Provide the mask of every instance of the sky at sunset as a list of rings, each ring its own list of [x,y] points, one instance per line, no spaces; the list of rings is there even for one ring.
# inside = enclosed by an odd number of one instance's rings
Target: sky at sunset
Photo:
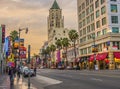
[[[21,34],[21,38],[25,38],[25,46],[29,45],[30,43],[31,47],[32,53],[38,53],[39,51],[39,50],[43,44],[43,42],[47,41],[47,18],[49,14],[49,10],[52,5],[54,1],[55,0],[0,0],[0,24],[5,24],[6,26],[6,35],[7,37],[12,30],[17,30],[17,32],[19,28],[23,28],[28,27],[29,31],[28,34],[25,34],[25,31],[22,31]],[[77,29],[77,0],[57,0],[57,1],[59,5],[62,10],[62,13],[64,17],[65,28],[72,29]]]

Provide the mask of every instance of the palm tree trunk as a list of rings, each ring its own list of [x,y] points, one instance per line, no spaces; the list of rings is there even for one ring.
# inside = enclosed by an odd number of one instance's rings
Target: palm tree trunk
[[[75,40],[74,42],[74,49],[75,61],[76,59],[76,51]]]
[[[66,58],[66,66],[68,66],[68,62],[67,55],[67,46],[66,49],[66,56],[65,54]]]

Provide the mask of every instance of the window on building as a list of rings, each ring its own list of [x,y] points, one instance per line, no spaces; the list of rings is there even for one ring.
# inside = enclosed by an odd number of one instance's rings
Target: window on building
[[[102,30],[102,34],[105,35],[107,33],[107,29],[106,28]]]
[[[79,28],[82,28],[82,22],[79,23]]]
[[[87,24],[90,23],[90,16],[88,16],[87,19]]]
[[[97,0],[95,3],[95,8],[99,7],[99,0]]]
[[[92,53],[91,48],[92,47],[88,47],[88,53]]]
[[[94,0],[90,0],[90,3],[94,2],[92,1]]]
[[[113,1],[118,1],[116,0],[110,0]]]
[[[96,28],[99,28],[100,26],[100,21],[97,21],[96,24]]]
[[[65,31],[62,32],[65,33]]]
[[[114,23],[118,23],[118,16],[111,16],[111,22]]]
[[[82,18],[86,17],[85,16],[85,11],[83,11],[82,14]]]
[[[106,24],[106,17],[105,17],[103,18],[102,19],[102,26]]]
[[[89,0],[86,0],[86,6],[90,5],[89,4]]]
[[[57,31],[54,30],[53,32],[55,33]]]
[[[120,48],[120,42],[114,41],[113,44],[113,46],[116,46],[119,50]]]
[[[89,13],[89,6],[86,10],[86,15],[90,14]]]
[[[85,7],[85,3],[82,3],[82,9],[86,8]]]
[[[112,32],[115,33],[119,33],[119,27],[112,27]]]
[[[82,16],[80,13],[79,18],[80,21],[82,17]]]
[[[94,21],[94,14],[95,13],[91,14],[91,21]]]
[[[101,4],[103,4],[105,1],[106,0],[101,0]]]
[[[95,24],[93,22],[91,25],[91,31],[94,31],[95,29]]]
[[[93,12],[94,11],[94,7],[93,3],[90,7],[90,12]]]
[[[106,7],[104,5],[101,9],[101,15],[105,14],[106,12]]]
[[[80,30],[80,36],[82,36],[82,30]]]
[[[97,19],[100,15],[99,10],[97,10],[96,13],[96,17]]]
[[[55,37],[55,40],[57,40],[57,37]]]
[[[85,18],[83,21],[83,26],[85,26],[86,22],[85,23]]]
[[[87,33],[91,32],[90,31],[90,26],[91,25],[87,26]]]
[[[86,28],[83,28],[83,35],[87,34],[86,33]]]
[[[111,4],[111,12],[116,13],[117,13],[117,5],[113,4]]]
[[[81,11],[81,7],[80,5],[78,9],[79,11],[80,13]]]
[[[97,34],[97,36],[100,36],[101,35],[101,31],[98,31]]]

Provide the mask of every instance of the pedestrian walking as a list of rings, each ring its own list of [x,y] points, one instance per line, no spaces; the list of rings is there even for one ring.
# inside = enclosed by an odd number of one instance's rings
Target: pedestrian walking
[[[36,66],[34,69],[35,77],[36,75]]]
[[[8,76],[9,74],[10,84],[11,85],[15,84],[14,83],[14,68],[10,67],[9,69]]]
[[[19,81],[20,75],[20,67],[18,65],[17,72],[17,77]]]

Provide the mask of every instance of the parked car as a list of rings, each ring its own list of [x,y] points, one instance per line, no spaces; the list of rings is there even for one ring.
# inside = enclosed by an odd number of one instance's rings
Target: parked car
[[[30,77],[35,76],[35,73],[33,69],[28,70],[30,69],[25,69],[23,75],[24,77],[28,77],[30,72]]]
[[[66,69],[71,70],[73,69],[71,66],[67,66]]]
[[[58,66],[58,69],[64,69],[64,66]]]
[[[30,76],[35,76],[35,73],[33,69],[30,69]]]
[[[29,71],[28,69],[25,69],[23,73],[24,78],[25,77],[28,77],[30,72]]]

